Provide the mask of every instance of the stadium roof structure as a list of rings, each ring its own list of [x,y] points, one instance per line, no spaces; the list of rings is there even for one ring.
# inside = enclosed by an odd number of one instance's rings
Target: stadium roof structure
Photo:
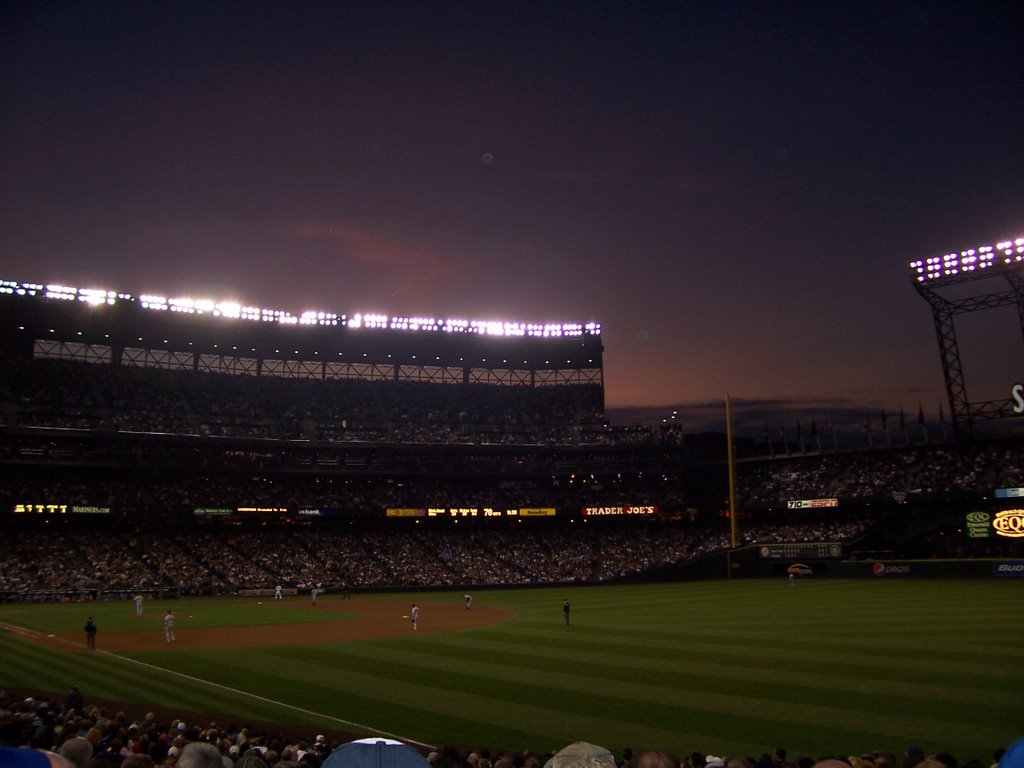
[[[218,301],[131,294],[115,291],[0,280],[0,343],[8,354],[69,359],[100,363],[249,375],[266,375],[316,379],[353,379],[497,384],[525,386],[604,383],[600,323],[540,324],[311,311],[298,313]]]
[[[912,282],[916,290],[931,305],[939,346],[954,433],[957,437],[970,436],[975,421],[1014,417],[1011,383],[1007,383],[1005,399],[971,402],[968,398],[955,326],[955,318],[958,314],[1015,305],[1022,335],[1024,337],[1024,236],[996,243],[913,261],[909,264]],[[993,279],[1004,281],[1008,289],[979,292],[972,296],[954,299],[939,294],[940,289]]]

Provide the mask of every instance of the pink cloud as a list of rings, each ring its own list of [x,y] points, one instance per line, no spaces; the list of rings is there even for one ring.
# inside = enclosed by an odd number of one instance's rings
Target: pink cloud
[[[394,286],[396,297],[402,300],[413,300],[435,293],[437,287],[457,274],[464,273],[466,266],[455,256],[418,245],[414,246],[372,228],[348,222],[307,221],[299,224],[296,229],[298,236],[305,239],[324,241],[336,247],[344,258],[386,273],[387,280]]]

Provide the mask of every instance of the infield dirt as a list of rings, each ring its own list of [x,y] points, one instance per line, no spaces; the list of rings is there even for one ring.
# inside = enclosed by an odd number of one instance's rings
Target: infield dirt
[[[417,632],[413,632],[409,615],[411,603],[406,600],[321,599],[316,606],[305,606],[310,611],[337,613],[338,621],[271,624],[239,627],[189,628],[188,616],[176,616],[174,644],[165,641],[162,615],[155,613],[142,619],[146,629],[117,632],[101,632],[97,639],[98,649],[110,651],[131,651],[167,649],[245,648],[319,644],[450,632],[500,623],[515,617],[514,610],[480,604],[467,611],[462,603],[418,602],[421,609]],[[37,639],[44,642],[49,640],[66,649],[84,645],[81,632],[63,632],[49,638],[42,636]],[[283,604],[295,610],[296,602],[278,603],[263,601],[263,607],[270,612]]]

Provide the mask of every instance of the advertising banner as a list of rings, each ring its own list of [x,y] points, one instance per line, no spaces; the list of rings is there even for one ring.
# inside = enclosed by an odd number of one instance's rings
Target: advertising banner
[[[824,508],[837,507],[839,503],[837,498],[824,498],[820,499],[791,500],[787,501],[787,508],[792,509],[817,508]]]
[[[606,516],[629,515],[654,515],[658,513],[658,507],[655,505],[625,505],[623,506],[603,506],[585,507],[581,511],[584,516]]]
[[[872,574],[877,577],[903,577],[912,575],[912,569],[910,564],[904,563],[894,563],[874,562],[871,567]]]
[[[1024,538],[1024,509],[1010,509],[996,512],[992,521],[992,526],[997,536],[1008,538]]]
[[[1010,561],[995,561],[993,564],[993,575],[1000,577],[1024,577],[1024,560],[1012,560]]]
[[[983,511],[972,511],[965,514],[965,530],[968,538],[974,539],[981,538],[990,538],[992,534],[991,517],[990,513]]]

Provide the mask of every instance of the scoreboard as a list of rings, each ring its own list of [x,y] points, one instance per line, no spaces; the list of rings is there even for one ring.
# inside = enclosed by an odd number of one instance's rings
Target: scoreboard
[[[842,555],[842,545],[836,542],[802,542],[802,543],[768,544],[760,546],[759,552],[762,559],[775,560],[839,559]]]

